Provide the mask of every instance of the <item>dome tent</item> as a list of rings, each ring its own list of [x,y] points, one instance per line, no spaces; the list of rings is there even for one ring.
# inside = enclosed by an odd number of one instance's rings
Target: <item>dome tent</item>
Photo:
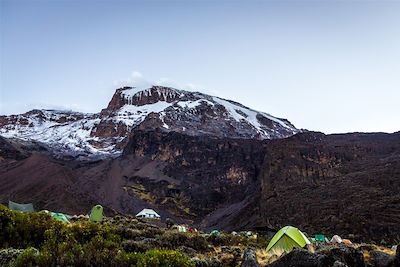
[[[103,207],[101,205],[97,205],[92,208],[89,219],[93,222],[101,222],[103,219]]]
[[[303,233],[298,229],[294,227],[290,226],[285,226],[276,233],[271,240],[268,245],[266,250],[282,249],[286,252],[289,252],[293,250],[293,248],[298,247],[302,248],[303,247],[307,244],[311,244],[311,243]]]
[[[152,209],[148,209],[146,208],[144,209],[140,212],[137,214],[136,213],[136,217],[143,218],[147,218],[160,219],[160,215]]]
[[[8,205],[9,209],[16,211],[27,212],[33,212],[34,210],[33,204],[32,203],[24,204],[17,203],[10,200],[9,199]]]
[[[66,215],[62,213],[52,212],[50,212],[50,214],[52,217],[54,219],[58,221],[65,222],[65,223],[69,223],[69,221]]]

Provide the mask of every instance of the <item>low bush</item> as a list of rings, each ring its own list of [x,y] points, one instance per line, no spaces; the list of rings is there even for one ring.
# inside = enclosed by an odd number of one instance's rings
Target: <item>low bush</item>
[[[197,251],[206,251],[208,246],[208,243],[204,237],[196,233],[195,234],[189,233],[182,233],[171,231],[167,231],[159,238],[162,247],[170,249],[175,249],[181,246],[184,246],[192,248],[196,250]]]
[[[176,251],[168,250],[150,250],[140,256],[137,263],[137,267],[149,267],[168,266],[190,267],[195,266],[188,257],[181,253]]]
[[[159,242],[157,239],[151,238],[145,238],[145,239],[137,241],[133,240],[126,240],[122,242],[122,246],[125,251],[128,252],[145,252],[145,251],[161,247]]]
[[[42,244],[45,238],[45,231],[53,227],[61,225],[62,223],[54,220],[48,214],[33,212],[25,213],[12,211],[0,204],[0,247],[5,248],[11,247],[16,248],[38,247]]]
[[[49,251],[40,251],[40,252],[33,248],[29,248],[19,255],[13,263],[12,267],[39,266],[37,267],[58,266],[113,266],[128,267],[132,266],[143,267],[156,267],[160,266],[177,267],[192,267],[194,265],[189,258],[180,252],[168,250],[150,250],[144,253],[127,253],[123,251],[108,250],[107,248],[100,248],[97,245],[91,248],[84,248],[85,252],[84,257],[72,257],[74,252],[72,250],[69,257],[65,251],[62,257],[55,260],[49,255]],[[97,249],[90,252],[88,252],[92,249]]]
[[[13,267],[21,267],[26,266],[26,267],[38,265],[37,264],[39,256],[39,252],[37,249],[33,248],[27,248],[29,249],[25,249],[15,260],[12,264]]]
[[[126,239],[135,239],[142,236],[142,231],[137,229],[133,229],[121,226],[116,229],[116,233],[121,236],[125,238]]]

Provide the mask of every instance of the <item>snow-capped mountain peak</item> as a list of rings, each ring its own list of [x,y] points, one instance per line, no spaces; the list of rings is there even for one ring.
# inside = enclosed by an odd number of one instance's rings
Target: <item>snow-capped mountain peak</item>
[[[97,114],[87,114],[69,111],[41,110],[34,110],[20,115],[0,116],[0,136],[39,141],[68,154],[101,154],[106,155],[120,153],[131,131],[138,129],[142,130],[159,128],[165,131],[172,131],[184,133],[190,135],[208,135],[220,138],[246,138],[267,139],[284,138],[299,132],[289,121],[277,118],[263,112],[256,111],[235,102],[197,92],[191,92],[163,86],[152,86],[147,88],[133,87],[124,87],[117,89],[107,107]]]

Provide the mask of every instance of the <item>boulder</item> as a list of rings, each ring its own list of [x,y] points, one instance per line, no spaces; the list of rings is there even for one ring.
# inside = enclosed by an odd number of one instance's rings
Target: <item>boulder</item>
[[[191,258],[193,259],[191,260],[195,267],[208,267],[210,266],[208,262],[206,260],[200,259],[196,257],[193,257],[195,258]]]
[[[392,260],[391,263],[386,266],[389,267],[396,267],[400,266],[400,247],[398,244],[396,250],[396,254],[393,258],[392,256]]]
[[[371,265],[374,267],[383,267],[390,266],[394,259],[393,257],[388,254],[381,251],[375,251],[375,250],[370,252],[371,260]]]
[[[244,253],[243,257],[243,261],[242,262],[241,267],[258,267],[260,266],[258,262],[256,257],[256,253],[255,249],[251,248],[247,248]]]
[[[364,257],[362,252],[352,247],[349,247],[341,245],[337,247],[332,247],[326,248],[326,249],[319,252],[327,257],[329,261],[330,262],[335,263],[333,262],[338,261],[352,267],[363,267],[365,266],[364,261]]]
[[[333,262],[334,261],[330,262],[327,256],[322,254],[315,253],[311,253],[306,250],[302,249],[294,249],[293,251],[285,255],[279,259],[268,266],[269,267],[293,267],[297,266],[308,267],[321,267],[332,266]],[[336,265],[339,266],[341,265]]]
[[[347,265],[339,261],[335,261],[333,265],[331,266],[334,267],[349,267]]]
[[[222,267],[224,266],[222,262],[218,259],[216,257],[212,257],[212,258],[208,260],[208,266],[211,267]]]

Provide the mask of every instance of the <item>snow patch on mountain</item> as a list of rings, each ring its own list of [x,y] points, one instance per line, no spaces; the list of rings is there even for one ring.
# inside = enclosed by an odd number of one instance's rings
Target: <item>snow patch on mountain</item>
[[[254,127],[258,131],[268,136],[269,135],[261,124],[257,116],[263,116],[273,121],[279,123],[283,127],[296,133],[297,129],[292,129],[294,128],[283,121],[268,114],[261,112],[256,111],[251,109],[231,102],[217,97],[213,97],[214,101],[221,105],[225,107],[231,117],[235,119],[236,121],[240,122],[244,121],[248,123]]]
[[[212,106],[214,105],[214,103],[210,101],[203,99],[197,99],[199,100],[191,101],[180,101],[175,104],[181,107],[191,109],[196,108],[196,107],[201,105],[202,104],[206,104]]]
[[[140,106],[130,105],[124,105],[117,113],[117,115],[115,119],[118,123],[119,121],[123,122],[126,126],[132,127],[142,122],[147,116],[149,114],[153,112],[158,113],[164,110],[168,107],[172,105],[173,104],[163,101],[162,101],[152,104],[144,105]]]

